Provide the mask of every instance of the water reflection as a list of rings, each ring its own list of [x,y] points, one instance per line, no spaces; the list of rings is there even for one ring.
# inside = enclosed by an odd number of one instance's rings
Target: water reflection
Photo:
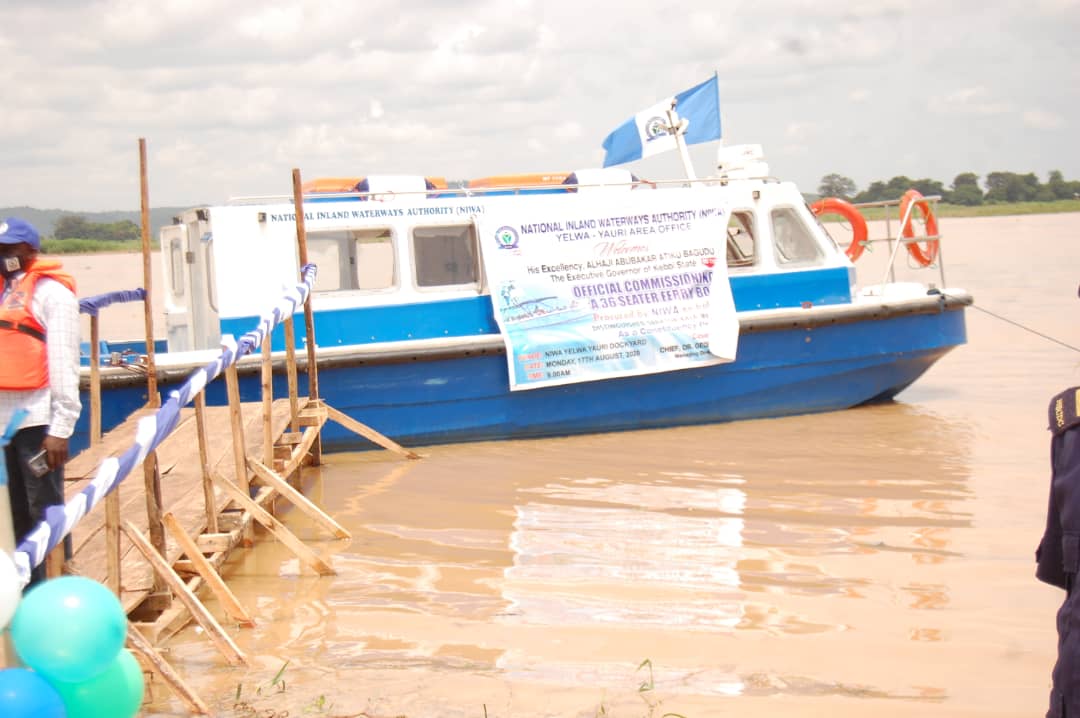
[[[668,691],[704,696],[828,694],[923,701],[943,698],[941,682],[862,678],[861,662],[804,663],[799,671],[776,657],[846,651],[853,646],[890,646],[889,653],[868,659],[895,661],[895,633],[911,647],[947,643],[951,634],[937,618],[950,606],[952,590],[940,569],[963,558],[957,534],[970,526],[970,435],[964,427],[902,403],[809,417],[564,439],[429,448],[419,462],[401,462],[382,453],[331,454],[325,467],[309,475],[309,490],[354,535],[350,542],[330,541],[299,512],[284,512],[283,519],[331,560],[339,575],[328,580],[310,576],[278,545],[265,541],[233,562],[229,583],[248,607],[255,606],[258,627],[239,636],[246,651],[291,661],[294,672],[345,677],[354,669],[403,669],[442,673],[481,671],[515,683],[615,686],[634,680],[636,667],[648,657],[661,666]]]

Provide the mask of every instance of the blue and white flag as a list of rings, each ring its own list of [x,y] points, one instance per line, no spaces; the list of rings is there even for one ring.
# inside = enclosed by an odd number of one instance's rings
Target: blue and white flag
[[[603,166],[617,165],[672,150],[677,148],[675,136],[669,132],[667,111],[675,101],[675,111],[679,118],[687,119],[689,123],[683,138],[688,145],[721,139],[721,129],[718,92],[718,79],[715,74],[710,79],[673,97],[669,97],[640,112],[613,131],[603,142],[603,147],[606,151]]]

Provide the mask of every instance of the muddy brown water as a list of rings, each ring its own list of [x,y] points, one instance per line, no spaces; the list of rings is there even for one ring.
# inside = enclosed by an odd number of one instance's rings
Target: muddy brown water
[[[189,626],[164,644],[167,660],[221,715],[298,716],[687,716],[1032,716],[1045,711],[1055,647],[1054,615],[1063,593],[1034,580],[1033,554],[1044,525],[1049,476],[1046,407],[1052,393],[1080,382],[1080,354],[988,314],[992,312],[1079,347],[1080,214],[942,220],[947,285],[971,290],[979,308],[968,310],[969,343],[951,352],[893,403],[827,414],[672,429],[526,441],[421,447],[422,460],[408,463],[382,451],[328,454],[324,466],[306,474],[308,494],[352,532],[352,540],[333,540],[286,506],[279,515],[336,568],[337,577],[315,577],[268,535],[236,555],[225,571],[229,584],[257,621],[255,629],[228,628],[253,668],[230,668],[199,629]],[[140,284],[139,258],[85,257],[67,259],[82,283],[80,294]],[[187,711],[162,683],[152,684],[144,715],[181,716]],[[884,246],[859,260],[860,282],[883,275]],[[136,333],[142,320],[133,315],[109,320]],[[207,604],[226,623],[223,612],[208,596]]]

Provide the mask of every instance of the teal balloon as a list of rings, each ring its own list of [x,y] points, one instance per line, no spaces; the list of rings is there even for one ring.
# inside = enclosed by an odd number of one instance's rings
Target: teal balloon
[[[101,673],[115,661],[126,638],[127,622],[125,613],[118,599],[103,585],[85,577],[65,576],[45,581],[28,591],[20,602],[10,626],[10,630],[16,651],[23,663],[52,682],[81,683]]]
[[[133,718],[139,712],[144,696],[144,679],[142,669],[134,655],[128,649],[122,649],[114,662],[100,674],[80,683],[53,682],[53,686],[62,699],[68,718]]]
[[[25,668],[8,668],[0,671],[0,716],[7,718],[65,718],[65,708],[60,696],[53,686],[41,676]]]

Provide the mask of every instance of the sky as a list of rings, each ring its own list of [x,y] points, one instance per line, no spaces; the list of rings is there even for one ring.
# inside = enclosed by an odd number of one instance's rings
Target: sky
[[[1080,0],[859,0],[686,0],[670,3],[586,0],[284,0],[0,1],[0,205],[81,211],[136,210],[140,207],[139,138],[146,139],[150,205],[190,206],[255,195],[291,195],[293,168],[304,178],[408,173],[457,179],[503,174],[569,171],[602,165],[605,135],[640,110],[718,73],[724,145],[761,144],[772,175],[814,193],[823,176],[834,172],[853,179],[859,189],[897,175],[951,182],[961,172],[1035,172],[1044,183],[1051,169],[1080,180],[1080,155],[1075,138],[1080,121]],[[676,152],[625,165],[648,180],[683,176]],[[713,171],[720,142],[691,147],[696,173],[702,177]]]

